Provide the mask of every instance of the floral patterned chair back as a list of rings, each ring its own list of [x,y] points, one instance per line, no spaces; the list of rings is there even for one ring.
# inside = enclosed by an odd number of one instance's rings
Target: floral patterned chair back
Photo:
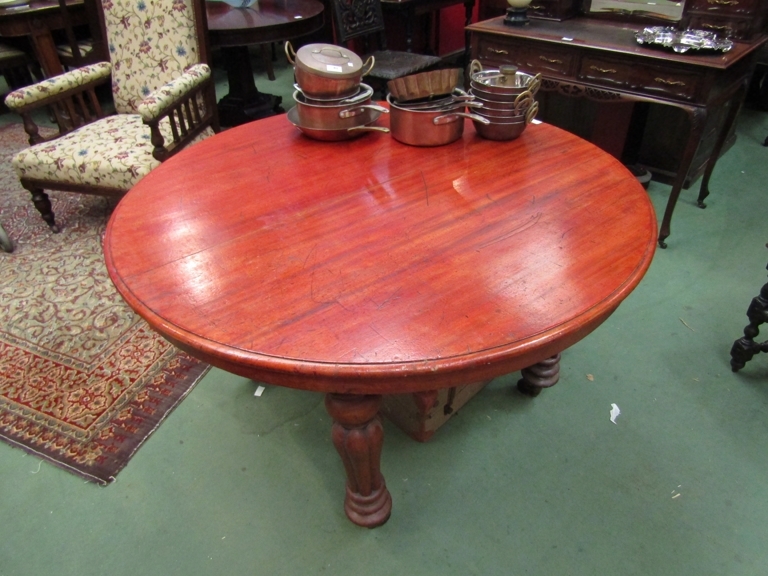
[[[112,88],[115,108],[118,113],[136,113],[138,104],[149,94],[159,87],[177,77],[189,66],[206,60],[201,53],[200,33],[191,0],[102,0],[103,19],[108,49],[112,66]]]
[[[46,190],[52,190],[120,197],[160,164],[186,147],[212,135],[219,129],[213,80],[207,61],[209,57],[205,0],[84,0],[87,9],[98,13],[98,37],[107,46],[100,54],[109,54],[109,60],[85,65],[12,92],[5,97],[6,106],[21,115],[31,146],[17,153],[11,161],[23,187],[30,191],[35,206],[52,231],[59,231]],[[59,130],[57,134],[41,133],[36,118],[53,115]],[[112,106],[102,105],[103,95],[95,90],[112,81]]]

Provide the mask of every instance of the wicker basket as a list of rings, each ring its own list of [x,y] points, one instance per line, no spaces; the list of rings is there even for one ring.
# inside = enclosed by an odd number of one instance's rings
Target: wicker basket
[[[458,84],[460,69],[440,69],[397,78],[388,82],[387,88],[397,102],[403,102],[450,94]]]

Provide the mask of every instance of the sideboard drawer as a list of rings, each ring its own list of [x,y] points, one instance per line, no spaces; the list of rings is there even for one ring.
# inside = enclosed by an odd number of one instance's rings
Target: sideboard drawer
[[[686,7],[690,11],[717,15],[740,16],[750,16],[756,14],[758,10],[758,0],[690,0]]]
[[[546,76],[567,77],[572,77],[574,73],[573,68],[578,56],[573,51],[536,45],[525,51],[522,60],[524,61],[518,66],[531,74],[541,73]]]
[[[481,37],[478,42],[477,56],[481,62],[491,65],[508,64],[516,65],[522,71],[533,74],[540,73],[550,76],[561,77],[567,77],[573,74],[573,65],[576,58],[573,51],[545,46],[518,43],[501,41],[485,37]]]
[[[486,62],[491,65],[496,66],[500,64],[513,64],[524,70],[523,63],[525,59],[524,49],[517,43],[482,36],[478,39],[477,48],[477,53],[475,57],[485,64]]]
[[[689,28],[705,30],[724,36],[735,39],[748,39],[752,33],[753,21],[754,18],[741,18],[722,16],[718,16],[711,14],[690,13]]]
[[[585,56],[582,60],[578,76],[579,80],[602,85],[608,87],[621,88],[625,88],[629,86],[632,75],[633,68],[631,64],[624,62],[618,62],[608,59]]]
[[[701,79],[701,75],[694,73],[660,67],[646,66],[633,66],[632,84],[634,89],[658,97],[681,101],[679,100],[693,101],[696,97]]]
[[[573,17],[577,11],[577,3],[573,0],[533,0],[528,7],[528,16],[534,18],[546,19],[560,21]]]

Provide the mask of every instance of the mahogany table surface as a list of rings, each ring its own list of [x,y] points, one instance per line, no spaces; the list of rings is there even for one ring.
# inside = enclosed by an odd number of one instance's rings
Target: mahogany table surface
[[[181,348],[225,370],[277,385],[344,394],[380,394],[431,390],[510,373],[564,350],[603,322],[640,281],[654,256],[656,231],[655,213],[644,189],[619,162],[590,143],[549,125],[532,125],[516,140],[501,143],[480,138],[468,120],[461,140],[435,148],[409,147],[378,131],[344,142],[315,142],[297,131],[283,115],[227,130],[174,156],[141,180],[118,204],[109,222],[103,246],[109,273],[121,295],[153,328]]]

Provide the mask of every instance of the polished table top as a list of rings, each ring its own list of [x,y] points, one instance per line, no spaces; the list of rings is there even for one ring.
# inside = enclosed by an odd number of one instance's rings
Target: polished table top
[[[383,393],[415,392],[427,399],[435,389],[478,381],[525,368],[524,380],[538,387],[558,369],[559,353],[600,325],[640,281],[651,261],[655,246],[655,215],[645,190],[617,160],[587,142],[549,125],[531,125],[517,141],[495,142],[478,138],[468,120],[463,139],[438,148],[412,148],[379,131],[345,142],[314,142],[298,132],[281,115],[228,130],[181,152],[150,173],[121,200],[109,222],[104,242],[107,269],[121,295],[153,328],[181,348],[210,363],[258,381],[326,392],[325,405],[333,420],[332,439],[347,472],[344,512],[351,521],[364,527],[378,527],[390,518],[392,500],[379,466],[384,432],[378,415]]]
[[[328,392],[381,393],[427,390],[511,372],[566,348],[590,322],[611,312],[643,276],[653,254],[655,215],[646,193],[622,165],[595,147],[550,125],[532,125],[519,140],[498,143],[479,138],[469,123],[462,140],[437,148],[410,148],[379,132],[340,144],[313,141],[298,133],[282,115],[224,132],[174,157],[141,181],[121,202],[111,218],[104,245],[110,273],[126,300],[160,332],[214,364],[273,383]]]

